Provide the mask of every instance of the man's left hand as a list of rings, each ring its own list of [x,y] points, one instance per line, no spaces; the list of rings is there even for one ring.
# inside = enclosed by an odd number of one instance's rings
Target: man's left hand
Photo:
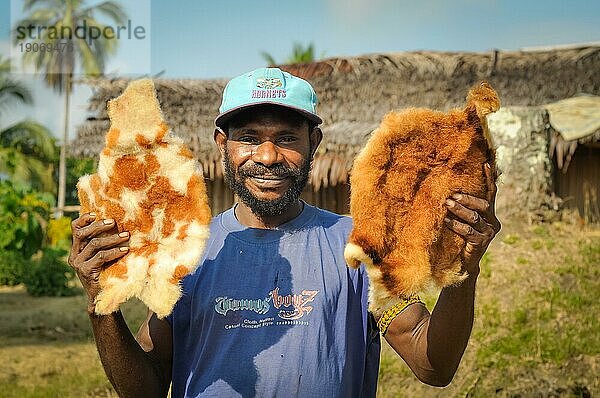
[[[479,262],[491,241],[500,230],[501,225],[495,214],[495,200],[497,189],[494,176],[495,172],[486,162],[484,169],[487,187],[487,199],[460,193],[455,194],[445,202],[450,214],[444,220],[447,227],[463,237],[467,242],[462,254],[463,265],[468,273],[473,276],[477,276],[479,269]]]

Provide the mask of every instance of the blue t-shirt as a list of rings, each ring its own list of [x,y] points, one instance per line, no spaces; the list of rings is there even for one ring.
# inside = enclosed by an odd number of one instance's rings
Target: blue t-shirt
[[[345,264],[343,250],[352,226],[351,219],[305,204],[300,215],[275,229],[247,228],[238,222],[232,208],[213,218],[210,228],[210,235],[201,265],[196,272],[183,279],[183,295],[169,318],[173,331],[173,378],[172,393],[174,397],[293,397],[375,397],[379,359],[380,340],[367,311],[368,280],[364,269],[350,269]]]

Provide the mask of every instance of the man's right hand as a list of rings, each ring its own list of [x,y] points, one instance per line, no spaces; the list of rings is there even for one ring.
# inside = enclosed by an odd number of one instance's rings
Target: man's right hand
[[[129,239],[129,233],[125,231],[119,234],[114,220],[108,219],[95,221],[96,217],[95,213],[87,213],[72,221],[72,246],[68,262],[75,270],[88,296],[88,312],[91,316],[95,310],[95,298],[100,291],[99,276],[101,271],[117,259],[123,257],[128,251],[128,247],[123,246]]]

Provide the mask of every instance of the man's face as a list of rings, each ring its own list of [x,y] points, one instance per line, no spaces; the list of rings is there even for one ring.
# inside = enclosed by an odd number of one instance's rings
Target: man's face
[[[294,112],[281,109],[277,107],[259,107],[238,116],[229,123],[228,138],[224,144],[223,150],[226,181],[237,196],[258,216],[274,216],[282,214],[297,201],[308,180],[312,159],[312,151],[309,128],[307,121]]]

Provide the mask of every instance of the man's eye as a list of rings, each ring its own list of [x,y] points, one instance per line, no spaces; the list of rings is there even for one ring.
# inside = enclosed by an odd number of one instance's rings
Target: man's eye
[[[237,139],[238,141],[246,143],[256,143],[257,141],[258,140],[254,137],[250,136],[242,136]]]
[[[279,138],[279,140],[277,141],[284,143],[292,143],[297,141],[297,137],[293,136],[286,136]]]

